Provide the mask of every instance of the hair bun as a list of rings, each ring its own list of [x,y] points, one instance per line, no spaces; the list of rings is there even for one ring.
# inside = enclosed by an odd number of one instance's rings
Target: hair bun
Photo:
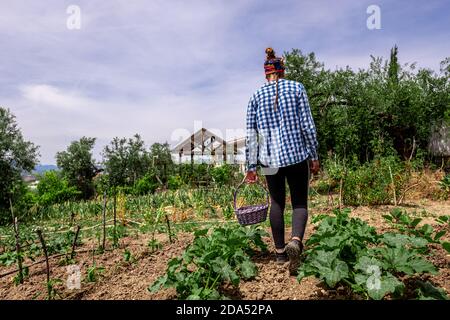
[[[265,51],[266,55],[266,58],[267,60],[272,59],[276,58],[275,57],[275,53],[273,49],[274,48],[269,47],[268,48],[267,47]]]

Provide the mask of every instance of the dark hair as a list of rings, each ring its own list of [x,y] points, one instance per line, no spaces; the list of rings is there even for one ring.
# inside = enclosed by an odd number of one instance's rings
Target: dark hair
[[[266,74],[266,78],[267,78],[272,74],[276,74],[276,94],[274,104],[274,110],[276,111],[277,109],[279,92],[278,91],[278,80],[279,78],[284,76],[284,62],[282,58],[277,58],[273,49],[273,48],[269,47],[265,49],[266,56],[266,60],[264,66],[265,66]]]
[[[265,49],[266,56],[266,60],[274,59],[276,58],[275,53],[273,49],[274,48],[269,47]]]

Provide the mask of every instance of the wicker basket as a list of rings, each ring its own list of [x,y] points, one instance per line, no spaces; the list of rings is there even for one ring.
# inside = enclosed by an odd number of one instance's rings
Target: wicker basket
[[[236,207],[237,201],[237,195],[239,190],[245,183],[241,183],[237,188],[234,194],[234,208],[237,219],[240,224],[244,226],[249,225],[260,223],[265,221],[267,217],[268,210],[269,204],[269,195],[266,189],[262,185],[258,183],[259,186],[264,189],[267,197],[266,203],[257,205],[246,206],[238,208]]]

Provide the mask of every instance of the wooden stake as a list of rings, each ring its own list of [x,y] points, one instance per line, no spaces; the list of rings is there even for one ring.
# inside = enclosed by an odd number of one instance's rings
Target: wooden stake
[[[78,225],[77,228],[74,239],[72,246],[72,249],[70,257],[72,259],[74,258],[75,250],[78,236],[80,229],[80,225]]]
[[[116,220],[117,214],[116,210],[117,204],[117,194],[114,188],[113,210],[113,219],[114,227],[113,232],[114,242],[114,246],[118,245],[117,244],[117,236],[116,232],[117,218]]]
[[[18,271],[18,279],[21,284],[23,284],[23,277],[24,279],[23,272],[22,259],[20,243],[19,229],[19,225],[17,217],[14,217],[14,230],[15,234],[16,250],[17,259]],[[11,206],[11,211],[12,209],[12,204]]]
[[[106,198],[106,190],[104,193],[103,210],[103,234],[102,249],[105,250],[106,240]]]
[[[15,237],[16,246],[16,250],[18,269],[18,277],[19,283],[23,284],[23,277],[24,279],[23,273],[22,258],[21,253],[20,238],[19,229],[19,225],[17,217],[15,217],[12,202],[11,197],[9,197],[9,201],[11,214],[13,219],[13,225]]]
[[[341,178],[340,181],[339,199],[339,207],[340,211],[342,209],[343,195],[343,178]]]
[[[70,224],[69,224],[71,227],[74,221],[75,216],[75,212],[73,212],[71,213]]]
[[[170,243],[173,243],[172,238],[171,230],[170,225],[170,224],[167,214],[165,214],[165,217],[168,229],[168,234]]]
[[[47,280],[47,284],[48,294],[49,300],[51,297],[51,286],[49,285],[50,283],[50,268],[49,263],[48,254],[44,238],[41,230],[39,229],[38,228],[37,233],[39,238],[44,252],[46,264]]]

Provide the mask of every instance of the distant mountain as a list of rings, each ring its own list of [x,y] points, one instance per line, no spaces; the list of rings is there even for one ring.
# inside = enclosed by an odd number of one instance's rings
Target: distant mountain
[[[54,170],[58,170],[58,167],[55,165],[38,165],[34,168],[33,173],[34,174],[41,174],[47,171]]]

